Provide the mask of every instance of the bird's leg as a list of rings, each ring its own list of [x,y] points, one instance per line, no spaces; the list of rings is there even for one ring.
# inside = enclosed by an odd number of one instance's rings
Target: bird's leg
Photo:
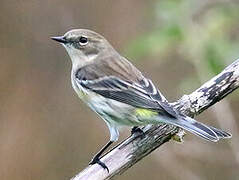
[[[137,134],[141,135],[145,135],[143,130],[137,126],[134,126],[131,130],[131,135],[133,135],[137,133]]]
[[[103,153],[113,142],[114,141],[109,141],[99,152],[95,155],[89,164],[92,165],[97,163],[98,164],[109,172],[109,170],[107,166],[101,161],[100,162],[100,157]]]

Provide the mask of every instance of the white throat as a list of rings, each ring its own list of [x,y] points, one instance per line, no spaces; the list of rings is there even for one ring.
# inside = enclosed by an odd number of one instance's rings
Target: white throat
[[[90,55],[87,56],[80,51],[72,48],[64,44],[63,45],[68,53],[72,62],[72,70],[75,70],[84,66],[91,63],[94,59],[95,58],[97,57],[97,54],[92,55],[88,56]]]

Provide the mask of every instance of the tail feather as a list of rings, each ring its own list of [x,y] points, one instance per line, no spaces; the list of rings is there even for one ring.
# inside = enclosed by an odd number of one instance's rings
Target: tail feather
[[[187,130],[192,133],[200,137],[209,141],[217,142],[219,139],[217,135],[211,128],[204,124],[196,121],[188,117],[184,118],[181,118],[175,121],[179,121],[175,124],[178,124],[178,126],[186,130]]]
[[[217,142],[219,139],[224,138],[230,138],[231,136],[232,135],[226,132],[210,126],[208,126],[193,119],[189,117],[185,116],[180,116],[176,118],[171,118],[169,117],[165,118],[165,116],[161,118],[163,118],[164,122],[177,126],[186,130],[200,137],[209,141]]]
[[[219,138],[230,138],[233,136],[231,134],[224,131],[211,126],[209,126],[217,135]]]

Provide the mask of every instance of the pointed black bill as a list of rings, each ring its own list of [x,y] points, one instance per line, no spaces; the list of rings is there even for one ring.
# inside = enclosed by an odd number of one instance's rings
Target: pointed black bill
[[[51,39],[61,43],[67,43],[66,38],[65,40],[63,36],[59,36],[57,37],[51,37]]]

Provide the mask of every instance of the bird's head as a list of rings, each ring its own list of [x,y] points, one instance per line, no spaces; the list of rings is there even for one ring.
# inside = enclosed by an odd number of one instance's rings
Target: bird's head
[[[110,52],[114,49],[111,46],[104,37],[97,33],[86,29],[75,29],[69,31],[62,36],[54,37],[50,38],[56,41],[61,43],[66,49],[72,61],[73,65],[82,66],[92,62],[92,61],[96,60],[99,55],[100,54],[106,52],[104,51]]]

